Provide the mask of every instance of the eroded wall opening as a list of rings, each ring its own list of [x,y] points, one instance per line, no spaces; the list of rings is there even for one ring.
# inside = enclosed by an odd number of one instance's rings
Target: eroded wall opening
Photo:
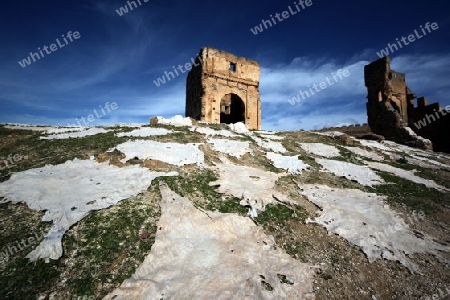
[[[234,63],[230,63],[229,70],[233,72],[236,72],[236,64]]]
[[[396,112],[400,114],[401,113],[400,109],[398,105],[394,100],[390,100],[391,107],[391,111]]]
[[[235,94],[230,93],[225,95],[221,100],[220,105],[220,123],[230,124],[238,122],[243,122],[245,125],[245,107],[244,103],[240,97]]]

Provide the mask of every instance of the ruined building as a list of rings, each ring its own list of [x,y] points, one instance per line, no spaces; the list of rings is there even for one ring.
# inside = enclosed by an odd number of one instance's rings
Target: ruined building
[[[413,93],[406,84],[405,75],[390,69],[390,57],[384,57],[365,66],[364,70],[365,84],[368,90],[367,105],[368,123],[372,131],[377,134],[382,135],[387,139],[403,144],[424,149],[432,149],[435,151],[450,152],[450,146],[447,132],[450,124],[450,115],[437,102],[429,106],[425,97],[415,99],[417,95]],[[417,106],[414,104],[417,100]]]
[[[261,104],[259,92],[260,68],[259,64],[255,61],[243,57],[239,57],[227,52],[208,47],[201,49],[197,56],[193,67],[187,76],[186,99],[186,116],[191,117],[197,120],[215,123],[230,123],[243,122],[248,129],[261,129]]]

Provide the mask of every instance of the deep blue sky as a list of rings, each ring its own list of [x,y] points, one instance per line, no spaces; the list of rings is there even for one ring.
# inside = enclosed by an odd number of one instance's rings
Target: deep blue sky
[[[309,129],[327,126],[366,122],[366,93],[363,76],[363,66],[378,58],[376,52],[429,22],[438,22],[439,29],[392,53],[393,69],[406,74],[409,87],[420,96],[427,96],[430,102],[440,102],[444,106],[450,104],[450,15],[445,1],[402,1],[398,0],[348,1],[312,0],[311,6],[254,36],[250,30],[273,15],[294,7],[294,1],[274,1],[150,0],[120,17],[115,10],[127,5],[127,1],[87,1],[83,0],[47,1],[24,1],[3,2],[0,17],[0,123],[17,123],[62,125],[73,124],[97,110],[99,115],[106,102],[117,102],[118,108],[92,121],[89,125],[124,123],[147,123],[150,117],[160,115],[168,117],[178,114],[184,115],[186,73],[158,87],[152,82],[175,66],[189,62],[198,52],[201,47],[210,46],[259,61],[261,68],[260,88],[262,103],[263,129]],[[349,69],[350,76],[293,106],[288,101],[309,85],[323,81],[339,69]],[[80,33],[80,38],[23,68],[18,63],[45,45],[49,46],[70,31]]]

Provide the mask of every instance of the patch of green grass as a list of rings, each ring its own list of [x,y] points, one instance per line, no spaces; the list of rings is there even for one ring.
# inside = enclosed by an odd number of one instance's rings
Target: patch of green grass
[[[182,144],[195,143],[199,143],[204,142],[204,141],[203,137],[192,133],[192,132],[187,133],[185,132],[176,132],[166,135],[166,139],[172,142],[180,143]]]
[[[289,141],[285,139],[281,141],[282,146],[289,152],[291,153],[295,153],[297,152],[297,148],[294,144]]]
[[[239,204],[240,202],[239,198],[228,196],[227,195],[226,200],[224,200],[213,202],[209,202],[205,207],[207,210],[214,211],[216,210],[222,213],[235,213],[242,216],[246,214],[247,213],[247,209],[243,206]]]
[[[64,237],[63,244],[65,252],[63,260],[73,260],[74,264],[70,267],[66,267],[66,272],[71,274],[71,278],[67,280],[67,287],[73,295],[105,295],[110,291],[101,289],[106,282],[118,285],[131,276],[142,262],[154,243],[157,229],[156,223],[160,215],[159,205],[149,205],[148,200],[136,197],[121,202],[110,209],[94,212],[78,223],[76,233],[70,230]],[[144,239],[140,236],[144,231],[146,235]]]
[[[209,183],[218,179],[212,170],[206,169],[196,169],[189,173],[186,172],[181,174],[178,176],[167,177],[164,181],[168,184],[170,188],[182,197],[186,197],[193,194],[198,191],[207,196],[215,196],[214,188],[209,185]]]
[[[0,277],[1,295],[1,299],[14,299],[35,300],[38,293],[47,291],[49,287],[54,286],[60,276],[59,263],[56,261],[51,261],[46,264],[43,260],[39,260],[33,263],[30,263],[28,258],[22,257],[7,265],[5,269],[1,273]]]
[[[288,223],[291,221],[304,222],[307,217],[307,213],[301,206],[295,205],[293,209],[287,207],[283,205],[272,205],[270,204],[266,206],[265,211],[259,213],[258,217],[254,219],[257,223],[262,225],[262,226],[270,231],[273,231],[280,228],[284,228],[286,230],[291,230]]]
[[[157,185],[153,184],[145,194],[125,200],[107,209],[92,212],[86,217],[71,228],[63,237],[63,256],[57,261],[51,260],[48,265],[42,260],[32,263],[25,257],[40,241],[31,244],[19,251],[13,250],[14,254],[9,257],[4,269],[0,271],[1,299],[36,299],[39,294],[47,295],[51,292],[62,292],[66,295],[82,295],[99,297],[107,294],[115,287],[131,276],[147,255],[155,241],[156,225],[160,215],[159,201],[160,197]],[[4,228],[0,228],[0,251],[5,252],[10,245],[18,248],[17,244],[23,239],[37,235],[43,237],[51,227],[50,223],[41,221],[43,213],[29,210],[25,204],[8,204],[0,204],[0,219]],[[60,299],[68,298],[60,295]]]
[[[142,127],[164,128],[168,130],[185,132],[188,133],[190,133],[189,128],[191,127],[187,126],[179,126],[160,124],[149,124]]]
[[[388,202],[396,204],[404,204],[413,210],[422,211],[426,214],[432,213],[438,211],[440,205],[448,206],[450,203],[449,195],[436,190],[428,188],[424,185],[415,183],[409,180],[403,179],[389,173],[378,171],[377,173],[389,184],[378,185],[374,188],[368,188],[373,192],[388,196]]]
[[[362,162],[358,159],[358,155],[357,155],[350,151],[340,146],[335,146],[339,149],[341,156],[330,158],[334,160],[342,161],[354,164],[361,165],[362,165]]]
[[[209,129],[220,130],[224,129],[229,130],[229,129],[225,124],[221,124],[210,123],[205,127],[211,128]]]
[[[396,161],[386,161],[384,162],[396,168],[403,169],[409,171],[413,170],[417,168],[417,166],[412,164],[408,163],[407,159],[402,158]]]
[[[31,211],[26,204],[15,204],[8,203],[0,205],[0,221],[2,225],[0,227],[0,252],[8,254],[8,259],[2,264],[0,261],[0,299],[36,299],[36,294],[40,292],[48,290],[48,286],[54,286],[55,281],[59,278],[60,272],[57,268],[58,264],[53,261],[47,264],[40,260],[34,263],[30,262],[26,255],[32,251],[43,239],[44,234],[52,227],[48,222],[40,222],[44,213]],[[33,238],[32,242],[28,238]]]
[[[10,153],[28,156],[28,159],[22,160],[10,168],[0,171],[0,175],[5,175],[9,172],[17,172],[33,168],[42,167],[47,164],[60,164],[75,158],[86,159],[91,156],[96,156],[105,152],[109,149],[128,140],[128,137],[116,137],[113,132],[100,134],[79,138],[75,138],[55,140],[40,140],[38,135],[31,135],[15,142],[6,147],[0,149],[0,156],[8,155]],[[6,180],[5,178],[0,178],[0,182]]]
[[[253,159],[255,159],[259,166],[263,167],[266,170],[271,172],[278,173],[282,172],[282,170],[275,167],[267,157],[265,154],[259,151],[254,151]]]
[[[27,130],[19,129],[13,129],[7,128],[3,125],[1,125],[0,128],[0,137],[2,137],[2,138],[6,136],[13,135],[25,136],[30,135],[39,135],[40,133],[36,131]]]
[[[248,135],[244,134],[239,134],[238,136],[233,138],[228,138],[231,139],[242,141],[248,141],[251,145],[253,142],[255,146],[258,147],[260,146],[257,146],[253,139]]]
[[[115,126],[100,126],[100,127],[105,129],[106,130],[111,130],[115,132],[115,133],[122,132],[130,132],[137,129],[140,129],[136,127],[132,127],[124,126],[117,125]]]
[[[333,174],[326,172],[322,172],[314,169],[310,170],[303,171],[301,175],[296,181],[301,183],[310,184],[322,184],[327,185],[331,187],[343,188],[352,189],[362,189],[363,187],[358,183],[348,179],[341,177],[336,176]]]
[[[197,206],[203,209],[213,211],[218,211],[222,213],[235,213],[239,215],[244,215],[247,213],[247,209],[239,204],[239,199],[231,196],[224,196],[216,192],[216,187],[208,185],[209,183],[217,180],[218,179],[214,172],[208,169],[196,169],[188,173],[182,173],[178,176],[164,178],[164,180],[171,189],[179,195],[183,197],[188,197]]]
[[[290,255],[294,258],[304,258],[304,248],[302,244],[298,239],[294,230],[292,230],[291,226],[296,223],[304,223],[308,215],[305,209],[297,205],[295,205],[292,209],[282,205],[267,205],[264,212],[260,212],[258,216],[254,219],[257,224],[262,226],[267,233],[273,235],[277,244],[285,250]]]
[[[441,168],[443,169],[436,170],[422,167],[418,166],[414,166],[415,171],[416,170],[415,174],[425,179],[432,180],[436,182],[436,183],[445,187],[450,188],[450,171],[446,169]]]
[[[46,141],[51,144],[45,146],[62,155],[63,150],[67,150],[71,155],[76,154],[76,150],[85,150],[82,152],[92,152],[96,155],[104,152],[108,150],[108,149],[126,141],[130,138],[126,137],[116,137],[114,132],[105,133],[79,138],[75,138],[56,140],[52,140]]]
[[[310,170],[313,169],[317,169],[317,170],[322,168],[322,166],[316,162],[315,158],[311,156],[306,153],[298,155],[300,156],[297,158],[302,161],[310,166],[311,166]]]

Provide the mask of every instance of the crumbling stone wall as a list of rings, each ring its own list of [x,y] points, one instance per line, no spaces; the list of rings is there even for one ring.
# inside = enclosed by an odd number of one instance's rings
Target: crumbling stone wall
[[[405,74],[390,70],[390,57],[384,57],[365,66],[364,71],[365,84],[368,90],[367,105],[368,123],[371,129],[375,134],[382,135],[387,139],[403,144],[424,149],[432,149],[432,142],[415,134],[414,129],[409,128],[409,113],[414,106],[414,100],[417,96],[406,86]]]
[[[425,97],[417,98],[418,102],[418,107],[411,107],[409,111],[409,126],[419,135],[432,141],[433,143],[433,150],[436,151],[450,153],[450,110],[448,105],[445,110],[439,103],[435,103],[428,105]]]
[[[255,61],[243,57],[239,57],[230,53],[209,47],[206,47],[201,49],[197,56],[193,67],[187,76],[186,97],[186,116],[191,117],[197,120],[215,123],[235,123],[240,121],[244,123],[248,129],[261,129],[261,104],[259,92],[260,68],[259,64]]]

